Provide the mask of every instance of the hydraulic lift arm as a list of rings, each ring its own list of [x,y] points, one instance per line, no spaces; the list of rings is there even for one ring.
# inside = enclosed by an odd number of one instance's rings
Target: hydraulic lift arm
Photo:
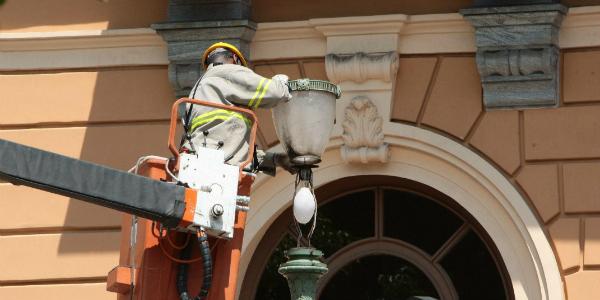
[[[61,155],[0,139],[0,179],[19,185],[24,185],[81,200],[159,222],[164,226],[172,228],[178,226],[184,217],[186,188],[182,186],[156,180],[92,163],[71,158]]]

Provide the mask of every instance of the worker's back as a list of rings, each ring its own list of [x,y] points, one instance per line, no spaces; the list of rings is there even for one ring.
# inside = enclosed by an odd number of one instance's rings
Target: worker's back
[[[215,66],[209,66],[205,74],[196,84],[190,94],[190,98],[231,105],[244,106],[253,109],[260,107],[271,107],[283,100],[290,100],[290,95],[287,86],[282,82],[265,78],[255,73],[251,69],[235,64],[224,64]],[[250,121],[241,114],[220,109],[216,109],[194,105],[186,118],[190,134],[190,140],[184,143],[184,147],[190,150],[200,147],[206,147],[223,150],[227,161],[231,164],[238,164],[246,159],[248,151],[248,136],[251,125]]]

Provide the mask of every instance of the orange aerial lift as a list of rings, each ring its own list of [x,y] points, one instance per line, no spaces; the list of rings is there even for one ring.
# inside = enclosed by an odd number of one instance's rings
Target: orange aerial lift
[[[255,174],[248,167],[254,160],[254,153],[250,153],[244,162],[237,166],[226,164],[223,150],[199,147],[192,152],[180,152],[175,143],[175,136],[179,106],[186,103],[211,107],[230,111],[232,115],[243,115],[252,122],[248,143],[249,149],[254,149],[258,124],[256,116],[251,110],[204,101],[183,98],[173,103],[168,144],[172,158],[149,156],[140,158],[134,168],[126,172],[18,144],[0,139],[0,179],[17,184],[44,190],[117,210],[129,214],[123,219],[120,262],[108,275],[108,290],[118,293],[118,299],[155,300],[234,300],[242,242],[251,189]],[[299,79],[287,83],[295,100],[280,104],[273,109],[276,130],[286,152],[297,170],[296,187],[299,191],[294,198],[294,215],[297,221],[304,223],[313,220],[309,238],[316,225],[316,202],[312,188],[312,169],[320,162],[335,120],[335,102],[341,93],[340,88],[326,81]],[[292,253],[302,253],[300,260],[284,266],[279,270],[289,279],[303,272],[322,275],[327,269],[317,261],[319,252],[312,248],[293,248]],[[311,290],[309,298],[314,298],[315,285],[292,279],[289,284],[304,286],[291,289],[294,299],[304,299],[302,295],[293,295]],[[309,264],[301,268],[296,267],[305,263]],[[309,256],[316,260],[305,260]]]
[[[251,189],[256,174],[247,169],[254,158],[252,152],[240,166],[232,166],[225,163],[222,151],[204,148],[195,153],[181,153],[174,143],[179,105],[189,103],[227,110],[244,115],[253,121],[248,143],[250,149],[254,149],[258,124],[256,116],[251,110],[204,101],[182,98],[173,104],[168,144],[172,157],[168,159],[153,156],[141,158],[130,173],[75,159],[0,139],[0,178],[18,185],[24,185],[71,197],[127,213],[123,220],[119,265],[108,274],[107,289],[118,294],[118,299],[139,299],[149,300],[190,299],[233,300],[236,294],[237,276],[243,236]]]

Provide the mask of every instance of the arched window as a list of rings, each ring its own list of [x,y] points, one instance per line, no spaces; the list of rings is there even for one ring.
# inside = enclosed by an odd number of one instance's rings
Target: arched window
[[[459,299],[463,300],[476,299],[501,300],[514,299],[505,267],[488,236],[467,212],[446,196],[432,189],[412,181],[380,176],[362,176],[343,179],[319,188],[316,193],[319,204],[318,226],[311,243],[324,252],[330,270],[320,281],[318,293],[321,300],[349,298],[358,300],[377,299]],[[245,300],[289,299],[289,291],[284,278],[276,272],[279,264],[284,261],[283,250],[296,246],[296,237],[289,208],[274,223],[263,238],[249,266],[239,298]]]

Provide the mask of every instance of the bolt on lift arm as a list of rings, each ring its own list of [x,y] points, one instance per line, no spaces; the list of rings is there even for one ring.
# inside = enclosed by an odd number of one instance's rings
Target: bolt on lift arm
[[[118,170],[92,163],[71,158],[65,156],[0,139],[0,179],[19,185],[24,185],[73,198],[159,222],[167,227],[176,227],[183,221],[186,205],[186,187],[150,179],[145,177]]]

